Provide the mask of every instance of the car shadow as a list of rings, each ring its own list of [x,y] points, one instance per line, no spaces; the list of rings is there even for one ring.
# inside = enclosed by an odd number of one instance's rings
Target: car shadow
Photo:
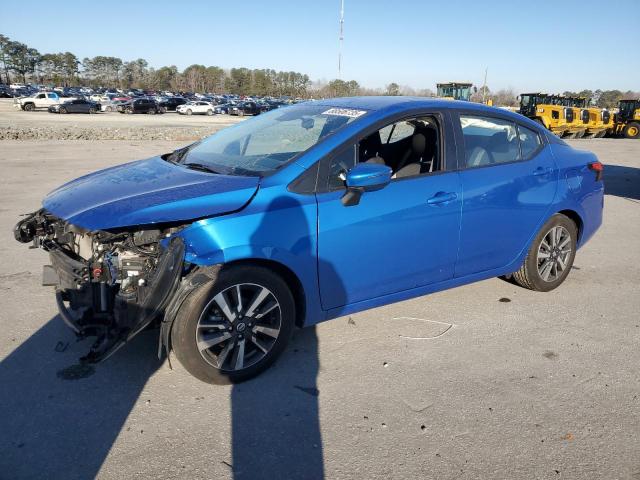
[[[95,478],[148,379],[163,363],[157,359],[157,332],[144,331],[107,361],[95,367],[80,365],[77,359],[86,352],[91,340],[79,342],[59,317],[55,316],[18,347],[0,363],[0,433],[0,476],[15,479],[51,478],[80,479]]]
[[[95,366],[81,366],[77,359],[86,353],[93,339],[78,341],[57,314],[0,362],[0,468],[1,476],[9,471],[12,479],[50,478],[79,479],[93,478],[97,476],[148,380],[164,362],[157,359],[158,330],[145,330],[107,360]],[[323,448],[319,416],[319,391],[317,380],[320,365],[316,332],[313,326],[295,331],[291,342],[278,362],[264,373],[250,381],[234,385],[231,390],[232,474],[234,479],[324,479]],[[293,238],[290,250],[299,253],[303,262],[316,266],[314,228],[310,228],[299,203],[287,197],[274,200],[267,209],[273,212],[282,211],[286,222],[275,229],[271,220],[262,223],[251,236],[255,244],[271,235],[286,236],[287,232],[309,232],[309,237]],[[333,275],[332,282],[338,282],[337,293],[344,290],[337,275]],[[203,391],[216,387],[202,384]]]
[[[232,466],[234,479],[304,479],[315,480],[324,478],[323,448],[319,416],[319,390],[317,380],[320,365],[315,327],[309,327],[296,331],[291,343],[277,364],[253,380],[233,386],[231,395],[232,425]],[[274,235],[291,242],[288,249],[303,264],[315,269],[317,262],[315,236],[315,225],[311,227],[304,213],[306,207],[309,218],[315,218],[317,210],[315,202],[304,206],[296,199],[286,196],[273,199],[266,209],[268,213],[253,234],[251,244],[257,246]],[[335,291],[345,299],[344,287],[338,276],[334,274]],[[297,232],[307,232],[309,236],[299,237]]]
[[[604,174],[605,194],[636,200],[640,200],[640,168],[606,164],[604,168]]]

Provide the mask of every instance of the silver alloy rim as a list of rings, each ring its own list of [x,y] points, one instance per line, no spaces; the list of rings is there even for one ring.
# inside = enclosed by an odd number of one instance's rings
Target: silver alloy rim
[[[213,297],[204,309],[198,321],[195,340],[198,350],[205,361],[219,370],[229,372],[241,370],[249,367],[264,358],[273,347],[279,335],[282,323],[280,306],[274,294],[264,286],[248,283],[241,283],[227,288]]]
[[[537,254],[537,266],[540,277],[546,282],[555,282],[563,273],[567,267],[570,256],[572,252],[571,235],[565,227],[561,226],[555,226],[544,236],[540,244]]]

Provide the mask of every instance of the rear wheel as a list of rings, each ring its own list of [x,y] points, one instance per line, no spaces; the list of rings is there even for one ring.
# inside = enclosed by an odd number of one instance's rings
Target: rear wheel
[[[572,267],[576,252],[577,238],[577,228],[573,221],[561,214],[556,214],[544,225],[532,243],[526,258],[520,269],[513,274],[513,279],[522,287],[538,291],[549,291],[555,289],[564,281]]]
[[[171,337],[172,347],[181,363],[192,375],[207,383],[222,384],[241,382],[259,374],[271,365],[286,347],[293,331],[295,320],[295,306],[292,294],[283,279],[268,269],[248,265],[221,269],[210,282],[205,284],[188,297],[179,310],[172,328]]]
[[[214,114],[213,110],[209,109],[209,111],[208,109],[206,113],[208,116],[212,116]]]
[[[626,138],[629,138],[636,139],[640,138],[640,123],[635,122],[631,122],[624,127],[623,133]]]
[[[113,110],[113,108],[111,106],[107,106],[109,107],[106,107],[106,111],[108,112],[112,112]]]

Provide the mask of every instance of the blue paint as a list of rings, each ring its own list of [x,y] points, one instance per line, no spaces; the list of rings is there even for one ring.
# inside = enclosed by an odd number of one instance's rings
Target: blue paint
[[[82,177],[55,190],[44,201],[44,208],[69,222],[91,230],[170,222],[191,223],[179,233],[186,245],[185,261],[202,266],[253,260],[273,262],[291,271],[304,287],[307,326],[334,317],[512,272],[520,268],[531,242],[542,225],[556,212],[569,210],[580,219],[580,247],[596,232],[602,221],[603,185],[585,165],[598,159],[591,153],[577,151],[557,140],[537,124],[516,114],[471,103],[398,97],[367,97],[324,100],[314,105],[367,111],[268,176],[256,177],[212,174],[188,169],[157,157],[108,169]],[[360,164],[347,173],[348,185],[364,190],[358,204],[346,207],[341,201],[346,190],[295,193],[289,186],[302,174],[339,148],[353,144],[361,133],[404,115],[439,114],[443,119],[447,170],[435,174],[391,180],[388,166]],[[530,160],[464,170],[464,152],[456,140],[455,113],[460,110],[515,121],[538,132],[545,141],[537,154]]]

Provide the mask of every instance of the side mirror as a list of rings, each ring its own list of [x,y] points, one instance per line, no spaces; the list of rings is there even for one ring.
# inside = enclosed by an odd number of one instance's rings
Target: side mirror
[[[385,165],[362,163],[357,165],[347,172],[345,182],[348,189],[342,199],[343,206],[353,206],[358,204],[363,193],[379,190],[389,184],[392,174],[391,168]]]

